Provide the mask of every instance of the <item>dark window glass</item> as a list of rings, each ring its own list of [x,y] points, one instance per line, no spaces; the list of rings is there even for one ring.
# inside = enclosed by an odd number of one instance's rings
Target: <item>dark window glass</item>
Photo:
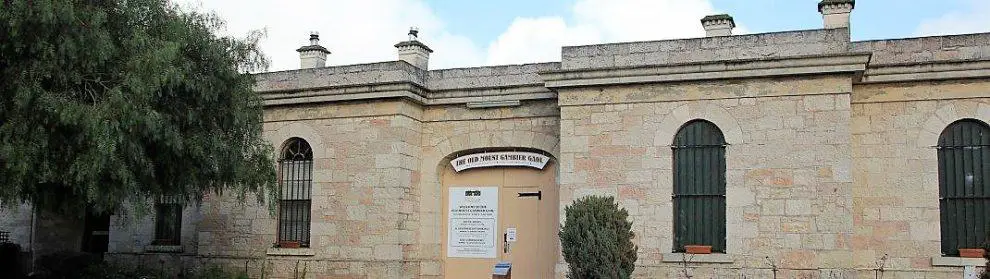
[[[937,147],[941,235],[941,248],[943,255],[957,256],[960,248],[981,248],[990,230],[990,174],[990,151],[987,147],[990,143],[990,129],[984,122],[968,119],[952,123],[941,133]]]
[[[725,141],[722,133],[718,127],[710,122],[702,120],[694,120],[685,124],[676,134],[673,147],[673,160],[674,252],[685,252],[685,245],[704,245],[711,246],[714,252],[725,252],[726,223],[725,218],[726,205],[725,198],[726,187],[725,176]]]
[[[310,247],[311,197],[313,156],[309,143],[296,137],[288,141],[282,152],[279,163],[279,192],[280,190],[278,237],[279,243],[290,242],[297,242],[300,247]]]

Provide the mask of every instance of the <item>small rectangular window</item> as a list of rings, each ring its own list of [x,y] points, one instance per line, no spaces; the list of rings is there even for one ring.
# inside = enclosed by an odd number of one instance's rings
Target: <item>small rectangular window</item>
[[[176,198],[161,198],[156,204],[155,208],[156,212],[155,238],[152,245],[181,245],[181,229],[183,205],[180,199]]]

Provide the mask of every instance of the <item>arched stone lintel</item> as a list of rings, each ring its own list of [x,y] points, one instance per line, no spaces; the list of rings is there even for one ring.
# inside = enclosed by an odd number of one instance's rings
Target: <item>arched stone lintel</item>
[[[743,139],[742,130],[738,122],[727,110],[716,104],[712,103],[702,106],[688,104],[682,105],[676,108],[664,118],[655,134],[654,141],[654,146],[669,146],[673,144],[674,136],[681,127],[683,125],[691,120],[700,119],[712,122],[722,131],[726,142],[731,145],[736,144],[743,144]]]
[[[964,102],[954,102],[943,106],[937,109],[927,120],[923,125],[916,141],[917,147],[922,148],[931,148],[937,145],[939,137],[944,129],[950,124],[956,121],[964,119],[974,119],[982,121],[985,123],[990,123],[990,105],[986,104],[966,101]],[[976,109],[965,109],[966,106]],[[968,104],[964,106],[961,104]]]
[[[446,160],[454,154],[461,151],[474,149],[493,148],[526,148],[540,150],[549,153],[556,160],[559,156],[559,137],[556,135],[531,131],[513,130],[508,131],[486,132],[479,131],[460,134],[452,136],[440,141],[434,148],[433,152],[424,152],[428,157],[423,158],[424,164],[436,164],[437,167],[433,174],[426,174],[430,180],[438,183],[439,174],[444,166]]]
[[[277,156],[281,148],[289,138],[297,137],[307,141],[313,150],[314,159],[318,159],[329,158],[330,149],[324,144],[323,139],[313,127],[304,123],[294,122],[279,128],[272,133],[268,133],[266,137],[275,150]]]

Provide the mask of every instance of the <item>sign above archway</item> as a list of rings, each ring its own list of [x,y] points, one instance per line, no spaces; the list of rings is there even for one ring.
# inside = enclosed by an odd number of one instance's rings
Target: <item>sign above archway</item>
[[[507,151],[505,152],[492,152],[478,153],[461,156],[454,159],[450,162],[455,171],[459,172],[467,169],[489,167],[512,166],[530,167],[542,170],[549,161],[549,157],[542,154],[530,152]]]

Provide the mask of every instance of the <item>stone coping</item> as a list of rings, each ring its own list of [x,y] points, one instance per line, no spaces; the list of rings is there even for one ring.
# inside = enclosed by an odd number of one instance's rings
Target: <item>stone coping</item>
[[[629,67],[623,68],[609,68],[553,71],[543,73],[547,88],[625,84],[672,82],[721,79],[747,78],[815,74],[864,72],[870,57],[870,53],[850,53],[838,55],[805,56],[771,59],[718,61],[709,63],[697,63],[674,65]]]
[[[398,48],[402,47],[411,46],[417,46],[422,48],[426,50],[427,52],[431,53],[434,51],[421,42],[417,40],[412,40],[410,41],[405,41],[395,44],[394,46]]]
[[[728,264],[734,263],[734,261],[730,255],[717,253],[709,254],[695,254],[673,253],[662,253],[662,262],[667,263],[680,263],[685,262],[685,256],[687,263],[705,263]]]
[[[266,251],[266,255],[273,256],[315,256],[315,251],[311,248],[278,248],[272,247],[274,248],[270,248]]]
[[[986,266],[986,260],[982,258],[967,258],[955,257],[935,256],[931,258],[931,262],[932,266],[939,266],[958,267],[973,266],[982,267]]]
[[[163,253],[183,253],[182,245],[148,245],[144,247],[144,252]]]

